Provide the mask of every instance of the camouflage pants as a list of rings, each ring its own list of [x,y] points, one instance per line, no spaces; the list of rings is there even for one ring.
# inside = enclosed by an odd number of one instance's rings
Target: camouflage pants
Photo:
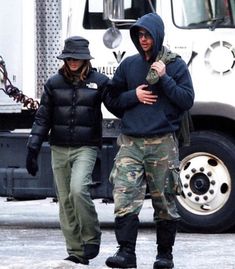
[[[117,143],[120,147],[115,159],[115,163],[110,175],[110,180],[114,185],[113,194],[115,205],[115,213],[117,217],[121,217],[127,214],[138,214],[143,206],[147,185],[151,196],[154,211],[154,221],[165,220],[175,220],[179,218],[176,207],[175,200],[175,196],[180,185],[179,182],[178,169],[179,165],[178,154],[178,145],[173,135],[169,134],[160,137],[148,138],[138,138],[127,136],[122,134],[117,138]]]

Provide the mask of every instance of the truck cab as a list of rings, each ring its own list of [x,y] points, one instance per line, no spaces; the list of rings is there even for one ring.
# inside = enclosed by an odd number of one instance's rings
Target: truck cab
[[[64,39],[69,36],[78,35],[86,37],[90,43],[90,50],[93,57],[92,64],[97,70],[111,78],[119,64],[124,58],[137,52],[129,37],[129,27],[141,16],[150,12],[157,12],[163,19],[165,26],[165,38],[164,45],[181,56],[188,65],[193,81],[195,93],[195,103],[190,112],[194,126],[190,146],[180,148],[181,169],[180,173],[183,189],[183,195],[177,197],[177,206],[182,218],[181,228],[185,231],[220,232],[231,228],[235,223],[235,138],[235,104],[233,90],[235,78],[235,2],[231,0],[107,0],[100,1],[92,0],[60,0],[55,2],[51,0],[26,1],[22,0],[9,0],[7,5],[4,0],[0,0],[1,8],[4,11],[0,18],[0,55],[4,59],[10,81],[29,98],[39,101],[43,88],[43,84],[49,76],[56,72],[61,63],[55,58],[61,51]],[[8,92],[8,96],[4,93],[5,101],[11,99],[11,106],[3,106],[2,96],[0,103],[1,154],[0,159],[0,196],[22,198],[42,198],[55,196],[52,173],[50,166],[50,148],[46,140],[39,155],[40,168],[36,177],[30,177],[25,169],[26,141],[33,121],[35,110],[24,107],[24,97],[19,105],[18,98],[12,98],[13,94]],[[92,197],[112,200],[112,187],[108,180],[109,175],[117,149],[116,138],[120,132],[120,121],[103,108],[103,145],[98,158],[93,176]],[[2,90],[7,85],[2,74],[1,85]],[[15,19],[8,20],[9,15]]]

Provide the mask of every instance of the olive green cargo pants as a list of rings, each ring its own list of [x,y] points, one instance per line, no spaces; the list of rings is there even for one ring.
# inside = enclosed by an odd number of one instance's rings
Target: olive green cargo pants
[[[84,257],[84,244],[100,244],[101,232],[96,210],[90,194],[90,187],[92,180],[92,173],[96,161],[97,153],[97,147],[81,147],[79,148],[67,147],[51,146],[52,154],[52,166],[59,204],[59,209],[60,225],[66,241],[67,251],[70,255],[72,254],[81,258]]]

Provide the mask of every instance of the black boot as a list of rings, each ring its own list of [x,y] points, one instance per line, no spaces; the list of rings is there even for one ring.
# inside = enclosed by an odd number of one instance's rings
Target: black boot
[[[137,267],[136,262],[136,258],[135,251],[132,250],[134,249],[124,246],[120,246],[119,249],[115,255],[110,257],[106,260],[106,264],[108,267],[115,268],[135,268]]]
[[[158,254],[156,258],[156,260],[153,267],[155,269],[167,269],[172,268],[174,267],[173,258],[173,257],[170,250],[168,249],[163,252],[159,251],[159,247],[158,249]]]
[[[116,217],[115,220],[115,233],[117,241],[119,245],[119,249],[115,255],[110,257],[106,260],[106,264],[108,267],[115,268],[115,267],[120,268],[136,268],[136,259],[135,248],[138,230],[138,228],[139,220],[137,215],[126,215],[128,216],[120,217]]]
[[[89,259],[93,259],[94,258],[99,254],[100,246],[101,245],[95,244],[88,244],[84,245],[84,254],[85,258],[89,260]]]
[[[70,261],[76,263],[80,263],[86,265],[90,264],[89,263],[89,260],[82,258],[80,258],[72,254],[70,255],[66,258],[63,260]]]
[[[172,268],[174,267],[172,251],[172,248],[174,244],[177,230],[177,221],[171,221],[165,220],[163,221],[159,221],[157,224],[157,235],[158,253],[156,259],[154,263],[153,269],[165,269]]]

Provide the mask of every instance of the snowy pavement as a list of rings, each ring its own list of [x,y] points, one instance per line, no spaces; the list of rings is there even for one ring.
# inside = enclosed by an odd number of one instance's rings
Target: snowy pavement
[[[90,261],[90,266],[81,265],[77,265],[68,261],[63,260],[67,255],[65,248],[65,244],[63,236],[59,228],[58,207],[58,203],[53,202],[52,198],[28,201],[8,201],[6,198],[0,197],[0,269],[52,269],[94,268],[96,269],[107,268],[105,265],[105,259],[116,251],[116,242],[113,230],[114,217],[113,212],[114,204],[106,204],[99,200],[94,200],[99,217],[102,229],[104,229],[100,254],[96,259]],[[152,217],[152,210],[150,201],[146,201],[142,212],[140,218],[142,225],[153,226]]]
[[[17,201],[7,202],[5,198],[0,198],[0,269],[103,269],[109,269],[105,264],[106,259],[117,251],[116,245],[116,241],[113,228],[113,204],[103,204],[100,199],[95,201],[102,229],[102,237],[100,253],[95,259],[91,260],[88,266],[73,263],[63,260],[67,255],[63,236],[59,228],[58,211],[58,204],[53,202],[52,199],[29,201]],[[196,234],[178,233],[176,239],[174,250],[175,269],[235,269],[235,233],[215,234]],[[138,269],[152,269],[156,253],[156,238],[155,231],[152,224],[152,210],[150,200],[147,200],[140,215],[141,227],[139,230],[136,249]]]
[[[54,202],[52,198],[49,198],[40,200],[20,201],[7,201],[7,199],[3,197],[0,197],[0,226],[9,225],[15,226],[20,225],[26,227],[36,227],[59,228],[58,203]],[[113,203],[103,203],[101,198],[94,201],[95,205],[99,218],[102,227],[113,226],[114,220],[114,215],[113,213],[114,207]],[[140,221],[141,225],[149,226],[153,226],[153,212],[150,198],[144,201],[144,205],[140,214]]]
[[[106,228],[102,230],[102,240],[100,252],[98,256],[90,262],[88,266],[76,264],[63,260],[67,255],[65,249],[64,239],[59,229],[55,228],[45,228],[41,229],[29,228],[25,229],[17,228],[10,228],[5,227],[0,229],[0,269],[92,269],[109,269],[105,264],[105,260],[116,252],[116,242],[113,230]],[[174,250],[175,269],[235,269],[235,234],[192,234],[178,233],[176,239]],[[152,269],[156,253],[155,236],[154,229],[139,229],[136,249],[138,269]]]

